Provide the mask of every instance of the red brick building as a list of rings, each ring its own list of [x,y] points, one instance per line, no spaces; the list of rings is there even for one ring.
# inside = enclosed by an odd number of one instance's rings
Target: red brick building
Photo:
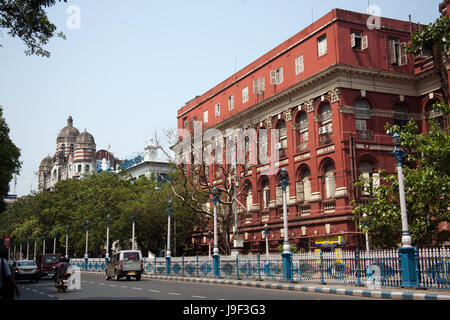
[[[385,133],[384,125],[388,122],[402,124],[412,118],[425,130],[426,118],[441,116],[430,109],[434,101],[443,99],[442,80],[437,72],[431,51],[415,57],[403,51],[410,38],[421,26],[410,22],[381,18],[379,28],[368,27],[368,15],[339,9],[335,9],[202,95],[195,98],[178,110],[178,128],[184,128],[193,118],[203,122],[203,128],[215,128],[224,132],[243,119],[250,120],[254,129],[280,129],[280,167],[288,170],[291,184],[288,191],[288,216],[289,240],[299,247],[308,249],[338,246],[349,248],[362,246],[364,242],[357,223],[353,218],[351,200],[364,201],[366,196],[355,189],[353,183],[361,175],[371,178],[375,186],[378,182],[378,169],[395,172],[395,160],[389,152],[393,150],[392,138]],[[244,252],[265,252],[264,224],[269,226],[270,251],[274,252],[283,240],[282,204],[276,175],[261,175],[259,166],[253,166],[245,177],[250,187],[240,201],[248,206],[246,210],[240,208],[239,231],[244,240]],[[197,234],[192,243],[208,251],[207,234]],[[211,181],[220,177],[210,174]]]

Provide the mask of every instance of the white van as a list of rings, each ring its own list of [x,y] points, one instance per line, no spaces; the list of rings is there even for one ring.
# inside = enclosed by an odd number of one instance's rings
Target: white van
[[[137,250],[124,250],[119,252],[112,254],[108,264],[105,269],[105,276],[106,280],[110,280],[112,277],[116,280],[120,280],[120,278],[125,277],[128,281],[132,277],[136,277],[136,280],[140,280],[143,272],[143,260],[141,251]]]

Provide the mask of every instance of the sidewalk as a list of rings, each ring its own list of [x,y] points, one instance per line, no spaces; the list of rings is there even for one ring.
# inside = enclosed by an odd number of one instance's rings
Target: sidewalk
[[[223,279],[205,278],[183,277],[148,275],[143,274],[141,278],[176,281],[224,285],[229,285],[250,287],[285,290],[296,291],[334,294],[342,295],[377,298],[397,300],[450,300],[450,290],[442,290],[407,288],[384,287],[377,289],[371,289],[361,286],[332,284],[328,285],[314,284],[288,283],[269,281],[241,280]],[[86,273],[98,274],[102,272],[95,272],[81,271]]]

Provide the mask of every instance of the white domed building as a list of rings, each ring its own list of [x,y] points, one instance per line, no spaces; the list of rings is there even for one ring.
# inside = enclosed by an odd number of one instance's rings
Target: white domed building
[[[115,160],[113,155],[107,151],[103,150],[96,152],[96,144],[93,136],[87,131],[80,133],[78,129],[73,126],[73,120],[70,115],[67,121],[67,126],[60,130],[56,143],[56,151],[53,157],[49,155],[42,160],[39,167],[39,175],[38,182],[40,191],[52,191],[57,182],[66,179],[79,179],[96,172],[97,168],[97,164],[101,157],[107,157],[109,162],[114,165]]]

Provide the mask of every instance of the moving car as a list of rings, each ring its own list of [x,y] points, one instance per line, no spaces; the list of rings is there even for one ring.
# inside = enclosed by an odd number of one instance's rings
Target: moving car
[[[143,260],[141,251],[137,250],[123,250],[112,255],[108,264],[105,269],[105,276],[106,280],[110,280],[112,277],[116,280],[120,280],[120,278],[125,277],[128,281],[133,276],[136,280],[140,280],[143,272]]]
[[[61,255],[59,254],[44,254],[37,257],[36,262],[37,265],[40,270],[40,277],[51,276],[55,275],[54,274],[53,267],[57,264],[59,263]]]
[[[34,260],[18,260],[13,263],[12,267],[14,276],[15,276],[15,280],[29,280],[32,282],[38,282],[38,281],[40,277],[39,270]]]

